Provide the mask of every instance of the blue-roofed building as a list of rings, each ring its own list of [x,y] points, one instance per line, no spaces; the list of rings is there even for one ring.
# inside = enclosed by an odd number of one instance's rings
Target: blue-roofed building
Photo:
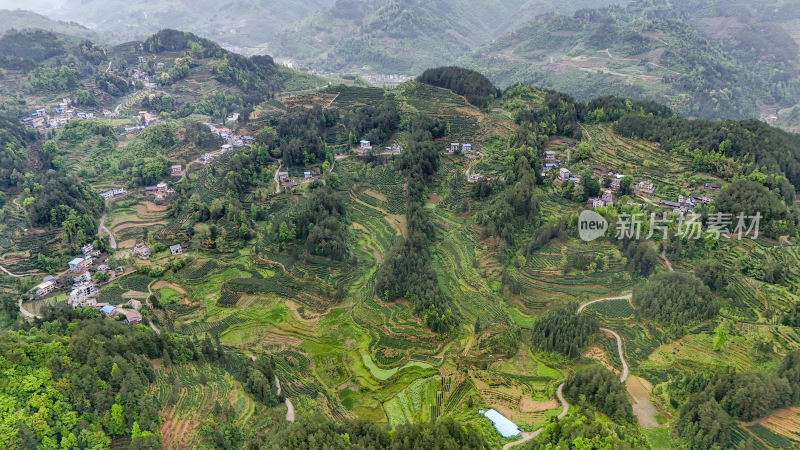
[[[521,434],[519,427],[501,414],[493,409],[486,411],[480,411],[480,413],[484,415],[492,422],[499,433],[505,438],[517,436]]]
[[[84,263],[84,258],[82,257],[77,257],[72,260],[68,262],[68,267],[69,265],[70,270],[78,270]]]
[[[110,316],[112,316],[116,310],[116,307],[112,305],[106,305],[102,307],[101,306],[100,311],[104,314]]]

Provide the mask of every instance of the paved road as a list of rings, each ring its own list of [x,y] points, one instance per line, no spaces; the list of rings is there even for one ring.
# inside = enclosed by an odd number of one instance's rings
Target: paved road
[[[22,301],[21,297],[18,301],[19,311],[25,318],[32,319],[37,318],[41,318],[41,316],[36,315],[24,309],[22,305]]]
[[[285,404],[287,407],[286,420],[290,422],[295,422],[295,412],[294,407],[290,399],[286,398],[285,400]],[[277,395],[281,396],[281,387],[280,382],[276,374],[275,379],[277,390]],[[250,355],[251,360],[255,362],[256,358],[254,355]]]
[[[1,265],[0,266],[0,270],[1,270],[9,276],[17,278],[27,276],[23,274],[15,274],[11,272],[7,269]]]
[[[106,228],[105,224],[106,214],[104,213],[101,217],[98,228],[98,233],[104,233],[108,234],[109,238],[109,246],[113,249],[117,250],[117,244],[115,239],[112,233]]]
[[[558,399],[562,404],[562,412],[556,417],[559,419],[565,417],[569,409],[569,404],[563,396],[563,390],[564,382],[558,386],[556,394]]]
[[[627,364],[624,357],[621,337],[613,330],[606,328],[600,328],[601,331],[611,334],[616,338],[619,356],[623,368],[620,380],[622,383],[627,379],[629,372]],[[586,307],[592,304],[604,301],[624,299],[630,302],[633,294],[625,294],[627,295],[613,297],[609,297],[597,299],[583,303],[578,307],[577,314],[581,313]]]
[[[619,300],[624,299],[630,301],[632,297],[632,294],[627,294],[621,296],[609,297],[597,299],[583,303],[578,307],[577,312],[578,314],[582,312],[586,307],[592,304],[605,301],[615,300]]]
[[[674,270],[672,265],[670,261],[667,258],[665,251],[665,249],[662,249],[661,256],[666,265],[670,271],[673,271]]]
[[[287,408],[286,420],[290,422],[294,422],[295,420],[295,414],[293,405],[290,399],[286,398],[285,401]]]
[[[521,438],[516,441],[508,443],[503,446],[503,450],[507,450],[512,447],[522,444],[534,438],[540,434],[544,427],[540,427],[532,432],[521,432]],[[561,419],[566,416],[569,408],[569,403],[563,398],[563,389],[564,383],[558,386],[556,393],[558,399],[562,405],[562,410],[556,418]]]
[[[281,169],[283,163],[279,163],[279,167],[276,170],[274,176],[274,180],[276,183],[276,193],[280,193],[281,191],[281,183],[280,183],[278,175]]]
[[[606,328],[600,328],[600,330],[613,335],[617,341],[618,352],[623,367],[622,374],[619,381],[623,382],[627,379],[629,371],[627,364],[624,358],[622,343],[621,336],[613,330]]]

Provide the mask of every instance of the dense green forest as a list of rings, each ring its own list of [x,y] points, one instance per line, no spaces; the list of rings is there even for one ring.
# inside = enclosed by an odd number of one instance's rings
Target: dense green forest
[[[482,108],[487,106],[492,99],[497,97],[501,94],[498,89],[494,87],[488,79],[480,73],[458,67],[440,67],[442,68],[429,69],[422,73],[417,79],[418,81],[451,90],[458,94],[466,97],[468,101],[474,105]]]

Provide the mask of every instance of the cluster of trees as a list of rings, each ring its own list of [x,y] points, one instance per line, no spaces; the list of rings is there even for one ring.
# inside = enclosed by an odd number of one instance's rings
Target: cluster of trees
[[[142,97],[140,101],[140,107],[147,110],[153,110],[157,112],[173,111],[175,108],[175,102],[173,97],[169,93],[161,92],[157,92]]]
[[[555,351],[571,357],[580,356],[581,352],[592,340],[592,336],[599,331],[598,322],[586,314],[576,314],[574,305],[566,305],[547,312],[540,317],[531,328],[532,340],[534,347],[547,351]]]
[[[78,71],[70,67],[62,65],[55,67],[40,65],[28,72],[28,79],[31,90],[39,92],[58,92],[71,91],[83,85]]]
[[[591,411],[581,411],[581,413],[571,413],[565,417],[557,420],[553,419],[545,425],[541,433],[533,441],[532,450],[545,450],[557,448],[593,449],[600,448],[606,448],[624,450],[631,450],[649,448],[650,444],[637,426],[633,424],[620,424],[600,419]]]
[[[324,186],[313,190],[302,203],[292,222],[296,238],[306,240],[306,250],[311,254],[330,257],[339,260],[344,260],[348,254],[346,242],[346,228],[343,223],[345,208],[344,204],[339,196],[333,193],[330,187]]]
[[[355,143],[362,138],[370,141],[375,144],[379,144],[387,142],[392,135],[397,130],[400,120],[399,112],[396,102],[392,99],[388,97],[377,103],[361,107],[357,109],[348,111],[343,118],[343,122],[348,130],[351,137],[351,144]]]
[[[543,106],[528,108],[517,111],[515,120],[518,125],[533,125],[539,134],[566,136],[577,138],[581,138],[581,131],[578,124],[579,113],[582,109],[582,104],[578,103],[570,96],[554,91],[545,91]],[[507,92],[511,95],[515,95],[516,90],[513,86]]]
[[[771,237],[776,238],[796,229],[796,215],[792,215],[784,202],[778,186],[771,190],[763,184],[751,179],[739,178],[725,187],[715,201],[716,211],[732,215],[732,225],[730,229],[732,233],[737,223],[736,215],[743,213],[747,216],[753,216],[757,213],[760,214],[759,232]],[[791,196],[790,205],[794,202],[794,189],[786,193]],[[750,226],[749,218],[745,226]]]
[[[634,422],[633,410],[627,396],[627,392],[624,384],[620,382],[619,377],[604,367],[595,365],[579,369],[568,376],[564,383],[563,394],[571,402],[590,405],[614,420],[620,422]]]
[[[54,33],[41,30],[27,30],[21,31],[11,30],[0,36],[0,66],[8,69],[28,71],[34,68],[36,64],[51,58],[65,54],[67,50],[65,43]]]
[[[399,126],[405,131],[408,131],[412,133],[423,132],[429,133],[433,139],[443,137],[450,132],[450,127],[449,123],[443,120],[429,116],[423,113],[417,113],[412,115]]]
[[[719,306],[712,296],[708,287],[699,279],[691,274],[675,271],[657,273],[644,282],[634,287],[632,299],[637,308],[637,313],[646,318],[655,320],[672,326],[677,330],[688,324],[713,318],[718,312]]]
[[[278,139],[273,145],[279,145],[279,150],[275,156],[282,156],[286,166],[307,165],[325,159],[326,146],[323,138],[327,129],[332,128],[340,119],[338,111],[316,105],[312,109],[300,108],[291,109],[279,121],[275,129]],[[267,135],[259,135],[259,140],[269,146]]]
[[[158,445],[159,407],[153,395],[149,393],[149,385],[156,380],[150,358],[158,358],[170,350],[179,358],[183,350],[180,340],[171,341],[148,330],[134,328],[112,320],[94,319],[99,313],[94,309],[74,310],[64,304],[57,318],[53,313],[19,334],[6,333],[0,339],[3,354],[20,353],[28,356],[8,362],[0,386],[7,408],[1,419],[0,445],[6,448],[63,447],[109,447],[112,438],[131,435],[133,429],[139,430],[138,444]]]
[[[438,169],[439,155],[430,139],[430,133],[416,133],[412,144],[408,145],[398,160],[398,167],[407,178],[407,238],[393,249],[377,272],[375,282],[376,293],[386,301],[402,297],[412,302],[416,313],[421,316],[428,327],[437,332],[447,332],[457,325],[457,312],[451,300],[447,298],[438,283],[436,273],[431,264],[430,240],[434,237],[434,228],[428,217],[423,205],[426,184],[430,181]]]
[[[709,448],[715,445],[724,447],[732,443],[734,420],[750,421],[766,415],[775,409],[800,403],[800,352],[796,351],[786,356],[780,366],[770,371],[759,371],[735,372],[730,368],[719,371],[710,377],[704,374],[691,374],[670,383],[670,387],[676,391],[677,395],[688,395],[688,399],[681,408],[675,427],[678,433],[694,447],[701,448]]]
[[[531,163],[526,155],[520,154],[512,168],[506,171],[505,181],[503,185],[493,187],[492,189],[501,191],[498,195],[491,199],[486,208],[479,213],[477,217],[478,222],[487,227],[488,234],[502,238],[509,243],[513,243],[515,233],[529,225],[539,216],[539,200],[536,195],[537,171]]]
[[[194,57],[205,58],[216,56],[225,51],[217,44],[207,39],[201,38],[189,32],[184,32],[171,29],[164,29],[151,36],[142,43],[142,46],[145,51],[152,53],[158,53],[166,51],[189,51]]]
[[[159,410],[177,401],[177,396],[168,396],[160,403],[149,387],[159,382],[151,360],[160,358],[162,367],[189,364],[212,364],[224,368],[258,401],[267,407],[275,406],[284,399],[277,395],[274,361],[270,358],[252,359],[244,355],[224,351],[218,339],[187,337],[164,332],[157,334],[144,325],[131,326],[104,317],[94,308],[72,308],[63,303],[43,311],[44,318],[24,324],[22,331],[0,335],[0,353],[23,355],[6,362],[0,385],[0,394],[4,399],[4,413],[0,419],[0,445],[6,448],[108,448],[115,439],[130,438],[131,449],[161,448]],[[241,446],[249,436],[254,442],[261,442],[254,433],[230,428],[234,412],[218,407],[221,416],[230,413],[214,431],[200,431],[207,441],[218,444],[237,442]]]
[[[253,443],[253,448],[277,448],[290,450],[323,449],[443,449],[484,450],[487,446],[480,432],[471,426],[459,423],[450,418],[444,418],[433,423],[400,425],[396,430],[390,430],[375,423],[362,420],[348,420],[337,422],[325,416],[317,415],[309,417],[301,417],[296,423],[283,423],[277,432],[258,437]]]
[[[691,155],[692,150],[697,149],[704,154],[717,152],[726,157],[744,161],[751,164],[750,169],[763,168],[772,173],[783,173],[795,188],[800,187],[800,135],[788,133],[756,120],[730,121],[691,120],[679,117],[662,117],[637,113],[623,115],[615,124],[615,130],[624,136],[644,139],[661,143],[662,147],[668,150]],[[728,176],[725,165],[732,165],[730,161],[721,161],[722,166],[714,170]]]
[[[655,269],[660,258],[657,250],[654,244],[650,240],[623,239],[618,241],[620,248],[627,261],[627,267],[634,272],[644,276],[649,276]]]
[[[16,185],[22,181],[23,176],[27,169],[27,159],[24,147],[35,140],[35,136],[23,128],[19,122],[14,118],[0,115],[0,188],[7,188]]]
[[[660,117],[671,117],[673,113],[670,108],[662,104],[651,101],[645,101],[628,99],[614,96],[604,96],[595,98],[587,103],[581,110],[581,115],[580,119],[585,122],[594,123],[598,123],[617,120],[623,116],[630,113],[636,113],[644,115]]]
[[[222,144],[222,140],[219,135],[210,131],[209,127],[199,122],[192,122],[186,126],[184,131],[182,141],[193,146],[198,149],[217,149]]]
[[[439,87],[449,89],[458,94],[463,96],[472,104],[480,108],[486,107],[492,99],[499,97],[501,93],[486,77],[478,72],[471,70],[453,66],[428,69],[424,71],[417,79],[417,81]]]
[[[132,87],[126,79],[109,72],[100,72],[95,75],[95,81],[98,88],[113,96],[118,97],[124,95],[130,91]]]

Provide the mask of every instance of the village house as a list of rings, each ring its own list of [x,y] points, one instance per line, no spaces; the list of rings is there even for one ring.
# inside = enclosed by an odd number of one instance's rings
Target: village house
[[[570,171],[566,168],[560,168],[559,170],[558,179],[562,181],[567,181],[570,177]]]
[[[132,253],[141,259],[148,259],[151,255],[151,249],[143,243],[137,243],[132,250]]]
[[[78,285],[85,282],[90,282],[91,280],[91,275],[89,271],[83,271],[74,276],[73,277],[73,284]]]
[[[232,149],[234,147],[230,144],[223,144],[220,148],[220,153],[223,154]]]
[[[285,171],[281,172],[278,172],[278,177],[280,182],[288,181],[290,178],[289,173]]]
[[[137,117],[137,121],[139,126],[143,126],[145,127],[157,121],[158,117],[157,115],[146,111],[139,111]]]
[[[598,175],[603,176],[611,175],[613,172],[609,169],[603,166],[599,165],[592,165],[591,168],[594,173]]]
[[[292,179],[288,179],[286,180],[281,182],[282,188],[286,191],[288,191],[298,186],[299,184],[295,181]]]
[[[368,151],[372,150],[371,142],[367,140],[361,140],[359,144],[360,144],[360,149],[363,150]]]
[[[304,171],[304,178],[307,180],[309,180],[313,178],[313,176],[311,172],[309,171]]]
[[[708,189],[717,190],[719,190],[723,187],[719,184],[713,183],[705,183],[704,187]]]
[[[458,143],[451,143],[447,150],[448,153],[455,153],[460,151],[460,144]]]
[[[484,175],[480,173],[471,173],[469,176],[468,181],[475,183],[473,182],[485,181],[489,179]]]
[[[611,190],[604,190],[602,195],[601,198],[605,204],[606,205],[613,205],[613,195]]]
[[[120,187],[116,187],[109,190],[100,193],[100,194],[103,198],[107,200],[121,195],[124,195],[126,192],[125,188]]]
[[[542,172],[543,175],[555,168],[558,167],[558,164],[554,162],[543,163]]]
[[[404,150],[403,146],[397,143],[393,143],[390,148],[390,151],[393,153],[400,153]]]
[[[171,165],[170,170],[170,174],[173,176],[179,176],[181,175],[183,170],[183,166],[179,164],[175,164],[177,165]]]
[[[649,181],[639,181],[634,187],[634,192],[638,195],[653,195],[654,191],[655,191],[655,187],[653,183]]]
[[[98,292],[97,286],[91,282],[84,282],[79,284],[73,285],[72,290],[70,293],[68,301],[74,307],[83,305],[88,306],[93,306],[87,302],[89,297]]]
[[[127,324],[132,325],[136,325],[142,322],[142,316],[140,312],[134,309],[124,308],[116,308],[115,312],[118,314],[122,314],[124,317],[123,321]],[[116,314],[111,315],[115,316]]]
[[[555,161],[557,158],[556,152],[554,151],[549,150],[544,152],[544,157],[542,158],[546,161]]]
[[[590,197],[587,202],[587,207],[594,209],[598,207],[607,206],[613,205],[613,196],[610,190],[604,190],[601,197]]]
[[[176,255],[181,254],[183,253],[182,246],[181,244],[174,244],[169,247],[169,249],[172,255]]]
[[[206,164],[212,161],[213,161],[214,157],[209,153],[204,153],[200,158],[200,162],[204,164]]]
[[[462,144],[462,148],[461,149],[462,153],[471,153],[472,151],[472,147],[470,143],[464,143],[466,144]]]
[[[49,276],[50,279],[42,281],[41,283],[34,287],[34,291],[37,296],[41,297],[45,296],[51,292],[56,288],[56,283],[52,276]]]
[[[92,260],[92,256],[87,256],[85,257],[77,257],[72,260],[68,262],[69,269],[73,272],[79,272],[87,269],[91,266]]]
[[[94,250],[93,244],[91,243],[87,243],[81,247],[81,251],[83,255],[86,255],[90,253]]]
[[[709,204],[712,200],[710,197],[698,194],[693,194],[689,196],[695,203],[696,204]]]

